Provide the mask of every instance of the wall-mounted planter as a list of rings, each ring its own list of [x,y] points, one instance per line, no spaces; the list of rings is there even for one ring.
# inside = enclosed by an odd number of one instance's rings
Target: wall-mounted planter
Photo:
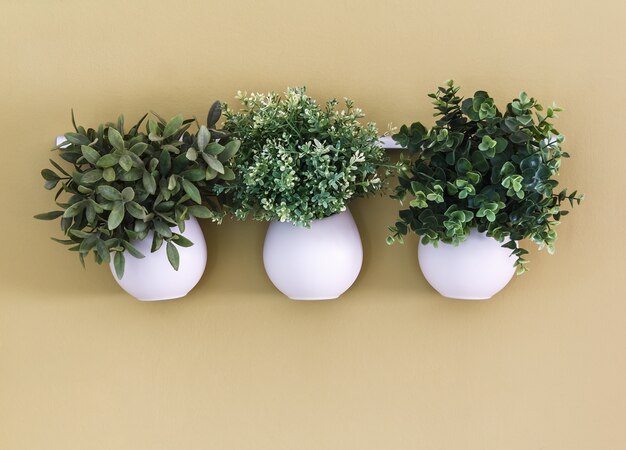
[[[198,283],[205,270],[207,258],[206,242],[199,224],[196,218],[192,217],[185,222],[185,232],[181,233],[177,226],[171,230],[175,233],[181,234],[194,243],[189,247],[177,247],[180,259],[180,264],[177,272],[168,261],[165,244],[156,252],[150,253],[153,233],[149,233],[145,240],[131,242],[146,257],[139,259],[125,252],[125,270],[122,279],[118,279],[111,261],[111,270],[115,279],[122,288],[131,295],[139,300],[145,301],[168,300],[183,297]]]
[[[277,288],[288,297],[295,300],[320,300],[335,299],[345,292],[355,281],[361,269],[363,257],[362,245],[359,232],[350,211],[347,210],[327,218],[312,221],[310,229],[285,222],[274,222],[270,223],[265,240],[263,256],[265,269],[270,279]]]
[[[467,239],[457,246],[440,242],[437,248],[430,244],[424,245],[420,241],[418,255],[420,267],[427,281],[443,296],[455,299],[474,300],[484,300],[490,298],[504,288],[511,279],[515,272],[514,263],[516,258],[511,256],[511,249],[503,248],[501,243],[485,234],[472,229]]]

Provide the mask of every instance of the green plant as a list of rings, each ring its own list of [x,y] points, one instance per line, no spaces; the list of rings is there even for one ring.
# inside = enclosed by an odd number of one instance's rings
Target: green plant
[[[550,121],[561,109],[554,104],[543,112],[543,106],[523,92],[507,106],[503,114],[497,107],[493,99],[484,91],[477,91],[472,98],[464,99],[456,95],[459,89],[452,80],[431,95],[435,109],[436,124],[429,130],[418,122],[402,127],[394,139],[411,153],[411,160],[402,160],[398,186],[392,196],[402,202],[408,194],[411,198],[408,209],[400,210],[398,221],[389,230],[394,234],[388,238],[388,243],[402,239],[410,230],[420,235],[424,244],[442,242],[457,245],[465,239],[472,226],[501,242],[511,239],[502,245],[511,249],[516,258],[517,273],[524,273],[526,261],[523,256],[529,252],[515,242],[529,237],[541,248],[545,247],[553,254],[557,234],[554,228],[568,212],[562,208],[563,201],[568,200],[570,205],[579,204],[583,197],[574,192],[568,195],[567,190],[555,191],[559,183],[554,177],[558,174],[562,159],[570,156],[560,148],[565,138],[554,127]]]
[[[132,245],[131,241],[145,239],[154,230],[151,251],[156,252],[165,241],[167,257],[174,269],[179,270],[179,255],[176,246],[188,247],[193,243],[171,228],[176,226],[184,233],[186,219],[191,217],[204,218],[220,221],[223,213],[213,190],[216,181],[224,182],[236,178],[230,164],[239,146],[239,140],[230,140],[225,133],[213,129],[221,113],[221,106],[217,101],[209,112],[207,126],[202,125],[194,135],[187,131],[195,119],[184,120],[180,114],[168,121],[155,114],[155,119],[148,119],[146,133],[139,130],[147,114],[126,132],[123,115],[114,123],[102,124],[96,129],[77,126],[72,113],[73,132],[65,133],[65,140],[52,150],[58,150],[60,158],[73,166],[67,170],[51,159],[52,169],[47,168],[41,171],[46,189],[53,190],[60,183],[55,199],[59,209],[35,216],[43,220],[60,219],[60,227],[67,239],[52,239],[77,252],[83,266],[85,257],[92,251],[97,263],[108,263],[113,252],[114,266],[118,277],[122,279],[125,263],[124,251],[137,258],[145,257]]]
[[[352,101],[345,99],[346,110],[336,110],[337,100],[329,100],[323,108],[306,93],[306,88],[288,88],[285,98],[275,93],[264,94],[254,93],[249,95],[239,92],[237,98],[243,107],[236,112],[226,106],[224,129],[240,139],[242,143],[237,159],[237,180],[231,185],[221,185],[218,189],[228,195],[227,205],[236,218],[245,219],[250,213],[256,220],[272,220],[289,221],[295,224],[309,226],[312,220],[324,218],[344,210],[349,199],[369,195],[382,189],[384,176],[379,170],[386,162],[384,151],[378,143],[378,134],[375,124],[362,125],[359,121],[364,115],[360,109],[354,107]]]

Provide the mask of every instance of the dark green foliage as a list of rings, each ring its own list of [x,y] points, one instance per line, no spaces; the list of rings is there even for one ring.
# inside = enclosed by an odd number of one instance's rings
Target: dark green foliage
[[[517,257],[518,274],[524,272],[526,261],[523,256],[529,252],[517,245],[517,241],[530,237],[540,248],[546,247],[552,254],[557,234],[554,228],[568,212],[561,207],[567,199],[570,205],[579,204],[583,197],[565,190],[557,191],[558,182],[555,178],[559,171],[562,159],[570,156],[560,148],[565,136],[558,133],[550,121],[561,109],[554,105],[543,112],[543,107],[523,92],[501,112],[491,97],[484,91],[477,91],[472,98],[464,99],[457,95],[459,88],[451,81],[431,95],[436,112],[436,124],[429,130],[420,123],[402,126],[399,133],[393,136],[398,143],[410,151],[410,159],[401,161],[398,185],[392,197],[402,202],[409,196],[409,208],[401,210],[388,242],[399,241],[410,231],[417,233],[425,244],[443,242],[457,245],[464,240],[473,226],[501,242]]]
[[[289,221],[298,225],[309,226],[311,221],[324,218],[345,210],[349,201],[354,198],[364,197],[383,191],[387,158],[379,143],[378,131],[374,123],[362,124],[363,112],[346,99],[346,109],[339,110],[337,100],[331,100],[322,105],[306,94],[306,88],[289,88],[284,96],[273,93],[238,94],[241,107],[237,112],[225,106],[225,129],[241,140],[241,150],[236,159],[238,176],[234,184],[218,187],[225,195],[227,208],[236,218],[245,219],[249,215],[258,220],[272,220]]]
[[[174,244],[185,247],[192,245],[190,241],[171,230],[176,226],[184,232],[185,222],[190,217],[209,218],[218,222],[224,216],[214,189],[216,181],[228,182],[233,179],[232,159],[239,147],[239,140],[232,140],[223,132],[213,129],[219,118],[221,108],[216,101],[208,115],[208,126],[200,126],[195,135],[187,131],[196,119],[185,119],[179,114],[167,122],[154,112],[155,119],[148,119],[145,133],[139,130],[147,114],[135,125],[126,131],[122,115],[116,123],[101,124],[97,129],[76,126],[72,115],[75,131],[66,133],[64,142],[53,149],[59,153],[60,158],[72,166],[68,170],[51,160],[54,170],[45,169],[41,172],[48,190],[58,188],[55,198],[58,210],[34,216],[43,220],[60,219],[60,226],[67,239],[55,240],[77,252],[81,261],[92,251],[97,263],[108,263],[114,252],[114,266],[119,278],[123,276],[125,262],[123,250],[137,258],[145,257],[130,242],[146,238],[153,231],[152,251],[156,251],[166,241],[167,255],[172,266],[177,270],[179,265],[179,254]]]

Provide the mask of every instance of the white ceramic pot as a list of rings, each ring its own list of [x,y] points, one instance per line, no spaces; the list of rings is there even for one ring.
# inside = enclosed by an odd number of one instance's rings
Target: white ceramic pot
[[[275,286],[288,297],[295,300],[324,300],[337,298],[353,284],[361,269],[363,257],[362,244],[358,230],[350,211],[347,210],[327,218],[312,221],[310,228],[299,226],[286,222],[273,222],[269,225],[264,244],[263,259],[266,272]]]
[[[125,251],[125,270],[122,279],[118,279],[112,261],[110,267],[115,279],[122,288],[131,295],[139,300],[145,301],[166,300],[184,297],[200,280],[206,267],[207,255],[206,243],[201,229],[197,219],[192,217],[185,222],[185,231],[182,235],[194,243],[189,247],[176,246],[180,257],[179,271],[174,270],[167,258],[165,242],[157,252],[150,253],[153,234],[151,231],[144,240],[131,242],[146,258],[137,259]],[[179,228],[175,227],[172,231],[181,235]]]
[[[515,257],[510,255],[512,250],[502,247],[502,243],[472,228],[467,239],[457,246],[440,242],[436,248],[431,244],[425,245],[420,242],[418,255],[420,267],[425,277],[432,287],[445,297],[468,300],[482,300],[490,298],[504,288],[511,279],[515,271],[514,265]]]

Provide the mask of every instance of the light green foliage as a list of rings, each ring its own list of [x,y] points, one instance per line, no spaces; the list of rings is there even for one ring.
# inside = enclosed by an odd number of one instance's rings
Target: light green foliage
[[[522,257],[529,252],[517,245],[516,241],[529,238],[552,254],[557,236],[554,228],[568,211],[563,209],[565,199],[572,206],[580,203],[583,197],[563,190],[555,192],[559,182],[555,179],[563,159],[570,156],[560,148],[564,138],[554,127],[550,121],[561,109],[555,105],[544,110],[542,106],[523,92],[501,112],[486,92],[478,90],[472,98],[463,99],[457,95],[459,88],[451,81],[430,96],[433,100],[438,120],[429,131],[419,122],[403,127],[393,138],[412,153],[409,160],[402,159],[398,186],[392,196],[402,202],[409,196],[409,208],[401,210],[388,242],[399,241],[410,231],[417,233],[425,244],[443,242],[457,245],[464,240],[473,226],[501,242],[510,239],[504,246],[511,249],[517,260],[518,273],[524,272],[527,261]]]
[[[278,220],[308,226],[312,220],[324,218],[344,210],[350,199],[369,195],[382,189],[384,175],[379,170],[386,162],[384,151],[378,144],[378,133],[374,123],[363,125],[358,121],[365,115],[347,99],[346,110],[336,110],[337,100],[331,100],[323,107],[306,94],[305,88],[290,88],[283,97],[277,94],[238,94],[237,98],[241,103],[241,109],[236,112],[226,106],[224,128],[242,141],[241,150],[237,158],[237,179],[231,186],[220,184],[219,190],[228,194],[227,206],[237,218],[244,219],[249,215],[259,220]]]
[[[147,114],[135,125],[126,131],[122,115],[116,123],[101,124],[97,129],[76,126],[73,115],[74,132],[65,133],[65,141],[53,149],[71,168],[67,169],[53,160],[49,160],[55,170],[45,169],[41,172],[48,190],[57,189],[55,199],[58,209],[34,217],[44,220],[60,219],[60,226],[67,239],[54,239],[78,254],[82,264],[87,255],[93,251],[96,263],[109,263],[112,252],[117,275],[122,278],[124,270],[124,250],[138,258],[145,257],[130,242],[146,238],[149,232],[153,230],[152,252],[157,251],[166,241],[167,255],[172,266],[178,271],[179,255],[175,245],[186,247],[193,244],[181,235],[173,232],[171,227],[178,226],[182,232],[189,217],[205,218],[220,221],[223,215],[214,187],[217,182],[226,183],[234,178],[233,159],[239,147],[239,141],[229,138],[226,133],[213,129],[221,113],[221,105],[217,101],[209,112],[207,126],[200,126],[196,134],[187,132],[196,119],[184,120],[181,114],[167,121],[156,115],[148,120],[145,133],[139,130]]]

